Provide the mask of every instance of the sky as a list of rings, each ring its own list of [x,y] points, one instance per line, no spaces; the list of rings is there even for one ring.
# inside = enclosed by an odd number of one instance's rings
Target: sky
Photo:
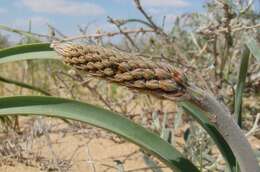
[[[108,16],[115,18],[127,19],[128,18],[144,18],[136,8],[132,0],[0,0],[0,24],[2,24],[19,29],[28,30],[29,26],[29,22],[31,20],[32,32],[47,34],[48,30],[47,23],[58,29],[66,35],[70,36],[79,34],[78,26],[84,27],[89,25],[88,33],[95,33],[97,29],[104,31],[112,31],[117,29],[106,21]],[[189,12],[201,12],[203,9],[202,5],[207,0],[141,0],[141,3],[146,11],[151,15],[154,16],[154,20],[158,23],[162,20],[163,16],[166,16],[166,27],[170,27],[178,15]]]

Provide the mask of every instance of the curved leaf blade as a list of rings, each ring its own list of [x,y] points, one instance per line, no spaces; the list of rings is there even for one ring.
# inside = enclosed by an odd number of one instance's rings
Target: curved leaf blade
[[[60,59],[60,57],[54,52],[52,48],[50,48],[50,44],[48,43],[38,43],[36,44],[30,44],[17,46],[0,50],[0,64],[10,62],[22,60],[37,59]]]
[[[220,133],[218,131],[214,125],[208,120],[206,113],[193,103],[186,101],[184,101],[180,103],[180,104],[186,112],[194,117],[201,125],[207,132],[210,135],[214,142],[216,144],[229,167],[229,169],[231,172],[235,172],[236,170],[236,160],[234,155],[231,149]]]
[[[25,83],[14,80],[11,80],[11,79],[0,76],[0,82],[5,82],[3,83],[11,84],[24,88],[36,91],[44,95],[48,96],[52,95],[46,91],[45,90],[35,86]]]
[[[235,118],[237,122],[240,127],[242,126],[242,106],[243,92],[245,85],[247,73],[249,63],[250,53],[249,49],[245,46],[244,49],[241,60],[240,65],[238,78],[237,85],[235,92],[235,98],[234,107],[235,113],[234,111],[235,117]]]
[[[199,170],[188,160],[183,157],[174,147],[163,140],[157,135],[134,123],[127,119],[112,112],[84,103],[72,100],[65,99],[61,98],[50,97],[36,96],[19,96],[15,97],[6,97],[0,98],[0,116],[13,115],[21,114],[22,115],[29,115],[27,114],[36,115],[40,114],[47,116],[52,116],[76,120],[88,123],[95,126],[105,129],[119,135],[136,144],[160,159],[171,168],[178,171],[184,172],[189,171],[198,172]]]

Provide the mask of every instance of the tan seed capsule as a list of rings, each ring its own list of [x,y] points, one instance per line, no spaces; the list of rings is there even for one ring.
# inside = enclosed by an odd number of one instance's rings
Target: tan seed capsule
[[[83,49],[84,54],[90,53],[89,52],[90,50],[88,46],[84,46]]]
[[[151,61],[148,61],[146,62],[147,68],[155,68],[156,67],[155,63]]]
[[[101,62],[98,62],[94,63],[95,68],[99,69],[99,70],[103,68],[103,64]]]
[[[112,69],[110,68],[105,68],[104,70],[104,74],[108,76],[110,76],[114,75],[114,73]]]
[[[78,62],[78,58],[74,56],[73,58],[72,56],[70,63],[75,64],[79,63]]]
[[[79,54],[75,51],[73,50],[69,51],[71,50],[65,50],[65,52],[71,56],[77,57],[78,55]]]
[[[104,73],[103,71],[95,71],[94,75],[97,76],[101,77],[106,75]]]
[[[86,63],[87,61],[88,60],[83,57],[85,56],[81,56],[78,58],[78,62],[81,63]]]
[[[133,69],[137,69],[139,64],[140,62],[141,64],[140,60],[138,60],[134,59],[136,60],[130,59],[128,63],[131,68]]]
[[[84,58],[88,61],[86,62],[96,62],[96,60],[93,60],[93,57],[87,57],[86,59],[86,57]]]
[[[136,69],[132,71],[131,72],[132,76],[133,74],[134,79],[139,79],[143,78],[144,74],[144,71],[141,69]]]
[[[146,86],[145,85],[145,81],[141,80],[137,80],[136,82],[135,80],[133,86],[139,88],[145,88]]]
[[[87,65],[87,67],[90,71],[91,70],[95,69],[95,66],[93,62],[89,62]]]
[[[133,75],[130,74],[132,73],[126,72],[122,74],[122,77],[124,81],[129,81],[134,79]]]
[[[153,79],[155,79],[155,74],[152,70],[148,69],[144,69],[144,76],[143,77],[148,80]]]
[[[67,63],[69,63],[69,65],[71,61],[70,57],[65,56],[64,58],[64,62]]]
[[[124,81],[124,79],[121,73],[119,73],[115,75],[114,78],[115,81],[120,82]]]
[[[87,66],[87,64],[82,64],[80,67],[84,70],[88,71],[89,70]]]
[[[172,92],[177,90],[178,88],[177,83],[172,80],[160,80],[159,83],[160,90],[161,89],[168,92]]]
[[[129,64],[125,62],[123,62],[119,64],[118,69],[123,72],[127,72],[127,71],[131,70],[131,68]]]
[[[171,75],[164,70],[159,68],[155,68],[155,71],[154,69],[156,77],[159,79],[170,79],[171,77]]]
[[[107,59],[106,59],[102,61],[103,66],[106,67],[110,67],[111,66],[111,62]]]
[[[98,57],[96,54],[89,55],[91,54],[86,54],[85,57],[90,61],[95,62],[100,61],[99,55]]]
[[[144,68],[145,69],[149,67],[146,63],[142,62],[141,61],[138,65],[139,68]]]
[[[156,80],[148,80],[150,81],[146,81],[145,86],[150,89],[159,89],[159,82]]]
[[[78,50],[78,53],[81,55],[79,56],[84,56],[85,54],[84,49],[82,48]]]
[[[75,68],[79,69],[80,70],[85,70],[84,65],[72,65],[76,67]]]

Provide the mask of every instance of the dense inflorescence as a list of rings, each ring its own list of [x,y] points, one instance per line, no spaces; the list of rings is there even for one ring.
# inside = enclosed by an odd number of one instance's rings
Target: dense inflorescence
[[[150,91],[157,94],[167,94],[178,97],[183,95],[184,93],[186,83],[185,76],[176,70],[170,65],[165,63],[156,63],[144,57],[123,52],[113,49],[104,48],[94,45],[82,45],[64,44],[60,43],[58,44],[51,44],[57,53],[63,57],[65,63],[79,70],[84,71],[93,76],[96,76],[128,87],[137,89],[145,91]]]

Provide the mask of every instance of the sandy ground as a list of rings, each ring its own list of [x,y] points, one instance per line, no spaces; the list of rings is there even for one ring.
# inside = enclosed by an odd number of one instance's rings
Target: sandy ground
[[[78,129],[72,130],[68,129],[67,125],[63,124],[57,124],[57,120],[53,120],[56,122],[51,122],[56,125],[47,135],[43,134],[37,137],[32,138],[30,133],[26,136],[17,136],[19,139],[13,142],[9,140],[15,136],[7,136],[10,138],[5,138],[9,142],[3,142],[7,145],[12,145],[17,152],[11,151],[7,147],[5,151],[10,154],[1,158],[0,171],[3,172],[19,172],[24,171],[29,172],[52,171],[88,172],[113,172],[117,171],[117,168],[121,168],[120,162],[124,163],[123,167],[125,171],[153,171],[148,169],[143,159],[143,154],[138,147],[115,136],[95,128],[89,127],[75,131]],[[162,164],[157,164],[162,167],[162,171],[171,171]],[[30,120],[24,127],[23,130],[33,124]],[[22,146],[22,154],[18,156],[20,148]],[[50,122],[50,118],[44,120]],[[3,152],[3,148],[1,148],[1,152]]]
[[[40,131],[29,131],[29,128],[35,128],[35,121],[24,117],[22,131],[27,134],[17,135],[1,136],[1,140],[6,140],[3,145],[9,145],[9,148],[5,148],[6,155],[1,157],[0,162],[0,172],[19,172],[24,171],[28,172],[53,171],[86,172],[117,172],[119,167],[121,168],[120,162],[124,164],[123,167],[126,172],[135,172],[139,171],[148,172],[152,172],[152,170],[147,169],[147,166],[143,158],[143,154],[138,147],[115,136],[99,129],[88,126],[84,126],[79,128],[72,128],[57,119],[47,118],[43,118],[44,125],[48,126],[48,134],[37,133]],[[255,149],[260,149],[260,140],[254,137],[250,137],[249,139]],[[170,172],[171,170],[165,167],[162,163],[158,163],[158,166],[162,167],[161,171],[166,172]],[[177,144],[181,145],[184,142],[181,136],[177,140]],[[3,147],[0,148],[0,153],[3,153]],[[39,136],[34,136],[36,132]]]

